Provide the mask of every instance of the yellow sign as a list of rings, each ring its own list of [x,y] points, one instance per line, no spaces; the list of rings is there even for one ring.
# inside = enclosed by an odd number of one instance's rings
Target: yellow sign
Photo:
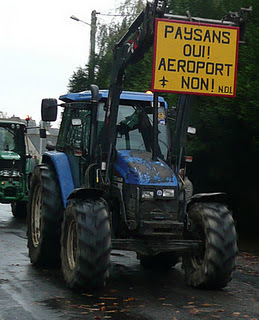
[[[239,28],[219,25],[213,25],[179,21],[160,19],[156,19],[153,68],[152,87],[152,91],[187,93],[205,95],[213,95],[229,97],[234,97],[236,89],[236,81],[238,50]]]

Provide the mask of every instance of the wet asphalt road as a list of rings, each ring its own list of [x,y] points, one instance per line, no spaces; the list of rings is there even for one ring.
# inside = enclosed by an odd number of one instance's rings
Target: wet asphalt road
[[[259,266],[258,256],[242,252],[238,258],[238,266],[233,279],[226,289],[218,291],[197,290],[186,286],[184,282],[180,263],[167,274],[148,271],[141,268],[133,252],[112,251],[112,265],[110,273],[110,278],[105,289],[94,293],[92,292],[75,293],[65,287],[60,271],[56,269],[37,269],[31,265],[28,256],[25,221],[18,221],[12,217],[9,205],[0,204],[0,320],[39,320],[54,319],[73,320],[80,319],[142,320],[157,320],[222,319],[259,319],[259,280],[258,276]]]

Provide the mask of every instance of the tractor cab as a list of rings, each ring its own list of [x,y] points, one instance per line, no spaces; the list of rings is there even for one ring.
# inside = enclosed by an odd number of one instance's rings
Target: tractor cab
[[[27,129],[25,123],[20,121],[4,120],[0,120],[0,203],[10,203],[12,207],[12,212],[15,217],[22,217],[26,216],[26,204],[28,199],[29,185],[29,177],[36,161],[26,154],[26,139],[25,134]]]

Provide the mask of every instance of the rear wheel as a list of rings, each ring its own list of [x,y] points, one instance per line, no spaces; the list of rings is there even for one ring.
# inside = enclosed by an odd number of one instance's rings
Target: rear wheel
[[[76,199],[70,201],[66,209],[64,219],[62,226],[61,249],[61,260],[63,275],[67,285],[71,288],[92,288],[103,287],[109,274],[111,243],[111,236],[109,218],[106,203],[102,200],[84,200]]]
[[[56,175],[52,167],[46,164],[44,164],[36,167],[32,175],[31,180],[30,196],[29,197],[27,221],[28,229],[27,233],[28,239],[29,256],[33,264],[38,265],[55,265],[59,263],[60,259],[60,243],[61,225],[63,214],[63,208],[60,190]]]
[[[160,254],[153,256],[149,256],[138,254],[138,257],[142,266],[147,269],[162,270],[168,270],[170,269],[178,263],[179,259],[180,258],[176,255],[171,253],[160,253]]]
[[[21,201],[18,201],[11,203],[11,207],[13,216],[16,218],[21,219],[26,217],[27,213],[27,202]]]
[[[191,220],[194,227],[192,232],[187,232],[186,235],[188,239],[194,239],[203,240],[204,246],[200,253],[195,255],[187,255],[183,257],[183,267],[185,271],[185,277],[188,284],[195,287],[206,288],[210,289],[217,288],[224,288],[231,280],[232,273],[235,268],[235,259],[238,251],[236,242],[237,238],[234,222],[232,216],[225,205],[217,203],[197,203],[192,205],[188,213],[189,218]]]

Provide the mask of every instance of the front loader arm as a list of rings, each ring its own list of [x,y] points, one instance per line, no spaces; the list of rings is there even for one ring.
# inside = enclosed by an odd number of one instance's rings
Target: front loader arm
[[[106,182],[109,182],[110,165],[111,161],[112,147],[114,145],[116,138],[116,124],[119,102],[120,94],[122,90],[122,83],[125,70],[129,64],[135,63],[140,60],[143,56],[153,44],[155,23],[155,18],[163,17],[166,5],[167,5],[167,0],[155,0],[152,4],[148,2],[145,9],[142,11],[130,27],[128,31],[116,45],[114,49],[114,58],[111,76],[111,79],[109,91],[109,96],[107,102],[106,118],[105,123],[106,123],[108,143],[108,149],[106,177]]]

